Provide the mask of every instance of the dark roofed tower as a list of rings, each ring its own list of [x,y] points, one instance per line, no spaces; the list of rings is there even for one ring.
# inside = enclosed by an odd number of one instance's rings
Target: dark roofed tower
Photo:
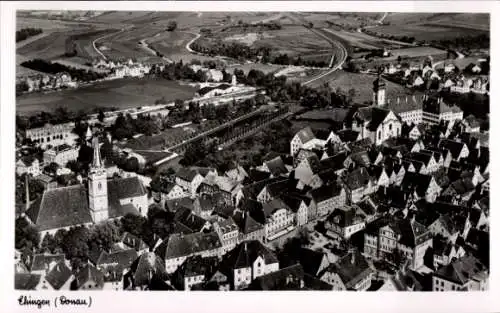
[[[102,162],[100,154],[98,138],[94,138],[92,142],[93,151],[93,160],[90,167],[88,179],[89,199],[89,208],[94,224],[108,219],[108,202],[107,179],[107,174]]]
[[[386,92],[386,85],[384,80],[383,80],[379,75],[375,81],[374,80],[373,87],[373,104],[377,106],[384,106],[385,104],[386,98],[385,100]]]

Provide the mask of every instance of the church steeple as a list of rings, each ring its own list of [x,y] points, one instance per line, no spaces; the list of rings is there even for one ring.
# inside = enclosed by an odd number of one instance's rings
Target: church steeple
[[[385,96],[385,85],[386,87],[385,81],[381,78],[380,73],[375,81],[374,80],[373,87],[373,104],[377,106],[384,106],[386,101]]]
[[[90,213],[95,224],[108,219],[108,204],[107,181],[107,175],[101,159],[98,139],[97,137],[93,139],[92,144],[94,150],[92,163],[90,169],[88,179],[89,202]]]
[[[92,136],[92,132],[89,125],[86,132],[85,138],[88,144],[92,138],[93,134]]]
[[[97,137],[94,137],[92,141],[93,155],[92,168],[101,168],[103,165],[101,158],[100,151],[99,142]]]

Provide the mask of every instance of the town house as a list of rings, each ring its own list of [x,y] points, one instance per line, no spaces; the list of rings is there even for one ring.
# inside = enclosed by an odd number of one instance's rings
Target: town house
[[[184,168],[180,168],[176,174],[175,182],[182,188],[192,196],[196,194],[198,188],[205,178],[196,171],[196,170]]]
[[[349,239],[352,235],[364,229],[367,216],[356,204],[352,206],[345,206],[336,209],[329,215],[325,221],[325,227],[327,230],[327,235],[333,238],[338,242]]]
[[[279,262],[274,253],[260,242],[256,240],[252,240],[242,242],[232,250],[227,253],[223,258],[220,264],[219,271],[226,275],[229,279],[233,290],[239,290],[249,286],[252,281],[256,278],[279,270]]]
[[[363,167],[356,169],[347,175],[344,181],[347,188],[347,197],[351,203],[356,203],[360,201],[364,196],[375,192],[378,187],[370,176],[367,169]]]
[[[433,274],[432,281],[432,291],[483,291],[488,289],[488,269],[478,260],[472,256],[466,256],[456,260],[449,264],[440,268]]]
[[[347,202],[347,196],[345,188],[339,183],[335,183],[331,185],[325,185],[317,189],[310,190],[310,193],[314,207],[316,208],[316,214],[313,218],[321,217],[325,216],[331,212],[335,209],[344,206]]]
[[[205,233],[201,232],[185,234],[172,234],[168,239],[163,241],[154,252],[163,259],[165,263],[165,271],[168,273],[173,273],[177,268],[180,265],[190,256],[199,255],[203,257],[220,256],[222,252],[222,245],[219,236],[216,232]]]
[[[366,226],[364,241],[364,253],[367,255],[377,259],[381,259],[391,257],[396,250],[405,258],[410,260],[409,267],[414,270],[420,268],[424,263],[424,256],[428,248],[432,246],[432,236],[425,226],[415,221],[415,219],[396,219],[392,217],[382,217]]]

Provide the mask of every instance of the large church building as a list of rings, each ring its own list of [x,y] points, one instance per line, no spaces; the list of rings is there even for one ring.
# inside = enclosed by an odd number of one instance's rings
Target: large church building
[[[87,185],[81,184],[65,187],[46,190],[41,197],[32,204],[26,212],[27,217],[36,226],[42,237],[47,233],[54,234],[60,229],[67,229],[72,226],[87,225],[121,217],[129,213],[140,215],[147,215],[148,203],[147,192],[141,181],[136,177],[108,179],[105,167],[101,159],[98,139],[94,138],[92,142],[93,150],[93,160],[89,171]]]
[[[418,124],[422,123],[429,124],[439,124],[440,121],[446,121],[450,122],[463,119],[463,112],[460,108],[453,104],[447,104],[441,97],[435,98],[431,98],[426,95],[418,96],[413,95],[413,96],[398,97],[395,99],[387,99],[386,86],[385,81],[379,77],[373,82],[373,105],[379,107],[387,109],[398,115],[404,123],[411,124]]]

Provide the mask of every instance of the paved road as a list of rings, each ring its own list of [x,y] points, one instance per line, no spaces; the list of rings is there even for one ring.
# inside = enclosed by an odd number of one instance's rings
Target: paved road
[[[347,58],[348,54],[346,49],[340,42],[329,36],[323,30],[319,30],[314,28],[308,28],[314,33],[329,42],[334,48],[333,55],[337,55],[340,50],[340,56],[337,60],[336,64],[332,64],[331,68],[327,71],[306,81],[301,84],[305,85],[309,85],[317,81],[330,75],[342,67]],[[306,27],[307,23],[291,13],[287,14],[287,16],[292,19]]]

